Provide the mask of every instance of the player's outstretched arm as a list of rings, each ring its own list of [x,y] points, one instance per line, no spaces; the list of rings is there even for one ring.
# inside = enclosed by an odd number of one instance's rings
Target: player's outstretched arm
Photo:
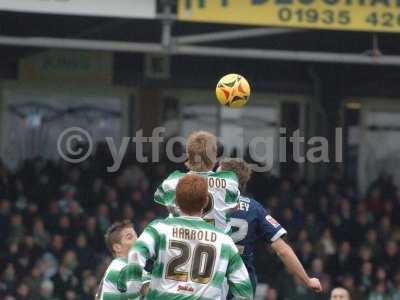
[[[291,273],[295,276],[306,286],[310,289],[316,292],[322,292],[322,288],[320,282],[317,278],[310,278],[307,274],[304,268],[293,250],[282,238],[279,238],[271,244],[272,248],[277,254],[288,270]]]
[[[232,246],[226,246],[224,251],[229,252],[228,257],[229,257],[227,271],[227,277],[229,288],[235,299],[240,300],[253,300],[253,291],[251,283],[248,272],[236,247],[232,241]]]

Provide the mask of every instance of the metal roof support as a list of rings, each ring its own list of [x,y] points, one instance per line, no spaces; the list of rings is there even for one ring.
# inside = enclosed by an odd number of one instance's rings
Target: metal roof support
[[[36,37],[27,37],[29,38],[22,37],[0,36],[0,45],[2,45],[42,48],[60,48],[69,49],[92,50],[100,50],[118,52],[136,52],[159,53],[165,53],[162,44],[158,43],[123,42],[119,41],[107,41],[83,39],[68,39],[58,38]]]
[[[278,50],[264,49],[231,48],[181,45],[176,47],[174,54],[181,55],[195,55],[202,56],[225,57],[255,59],[277,60],[292,61],[314,62],[337,63],[359,64],[376,65],[385,65],[400,66],[400,56],[391,56],[387,55],[379,56],[370,56],[358,54],[348,53],[317,52],[305,51]]]
[[[168,53],[169,52],[172,45],[172,25],[174,21],[170,19],[163,19],[162,22],[162,30],[161,43]],[[163,6],[163,14],[166,15],[171,15],[172,8],[171,7],[171,3],[168,1],[164,1]]]
[[[105,41],[81,39],[72,39],[50,38],[41,37],[31,38],[4,36],[0,36],[0,45],[46,48],[59,48],[89,50],[101,50],[117,52],[131,52],[158,53],[176,55],[210,56],[213,57],[225,57],[267,60],[297,61],[308,62],[339,63],[374,65],[383,65],[400,66],[400,56],[391,56],[387,55],[379,56],[371,56],[359,54],[300,51],[261,49],[232,48],[180,45],[170,48],[170,52],[166,51],[162,44],[156,43],[123,42],[117,41]]]
[[[216,32],[181,36],[175,37],[174,40],[176,44],[183,44],[215,42],[223,41],[228,40],[242,39],[263,36],[268,36],[304,32],[304,30],[287,29],[265,28],[252,28],[254,29],[233,30]]]

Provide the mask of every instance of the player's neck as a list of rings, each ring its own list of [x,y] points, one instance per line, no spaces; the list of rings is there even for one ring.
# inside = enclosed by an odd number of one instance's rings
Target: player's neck
[[[208,172],[212,172],[213,170],[213,168],[201,168],[203,169],[194,170],[190,170],[190,172],[203,173]]]
[[[127,259],[128,257],[128,253],[124,253],[120,252],[122,253],[117,253],[115,256],[115,258],[122,259]]]
[[[181,211],[181,216],[184,217],[200,218],[202,217],[202,213],[194,214],[188,214]]]

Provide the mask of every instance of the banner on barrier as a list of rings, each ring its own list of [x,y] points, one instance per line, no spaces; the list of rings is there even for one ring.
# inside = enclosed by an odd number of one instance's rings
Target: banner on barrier
[[[88,84],[92,83],[99,84],[111,85],[113,76],[113,55],[111,52],[97,51],[84,51],[56,49],[44,52],[23,58],[19,62],[19,79],[23,81],[63,82],[70,83],[83,83]]]
[[[263,25],[285,27],[321,29],[367,31],[400,32],[400,0],[179,0],[178,19],[183,21],[212,22],[251,25]]]
[[[95,16],[116,17],[149,18],[155,18],[156,14],[156,0],[72,0],[0,0],[0,10],[24,12],[56,14],[79,15]]]

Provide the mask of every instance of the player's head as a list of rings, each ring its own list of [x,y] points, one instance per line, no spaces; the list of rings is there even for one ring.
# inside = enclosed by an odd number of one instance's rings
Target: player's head
[[[187,160],[186,165],[189,170],[199,172],[212,170],[217,160],[217,148],[218,150],[217,140],[216,136],[209,132],[205,131],[198,131],[191,133],[187,140],[186,145]]]
[[[338,288],[335,288],[331,291],[330,300],[351,300],[349,292],[344,288],[340,287],[336,287]]]
[[[125,221],[117,222],[113,223],[107,230],[105,236],[105,240],[107,247],[114,257],[127,257],[130,248],[137,238],[137,235],[133,228],[132,223],[128,220],[123,220]]]
[[[239,180],[239,189],[241,193],[244,193],[248,182],[250,179],[252,171],[250,167],[246,162],[241,159],[237,158],[229,158],[221,161],[219,165],[219,170],[228,171],[233,171],[238,176]]]
[[[204,177],[199,175],[189,174],[180,179],[177,185],[176,190],[176,202],[179,208],[184,214],[189,215],[196,215],[200,216],[208,203],[208,188],[207,179]]]

